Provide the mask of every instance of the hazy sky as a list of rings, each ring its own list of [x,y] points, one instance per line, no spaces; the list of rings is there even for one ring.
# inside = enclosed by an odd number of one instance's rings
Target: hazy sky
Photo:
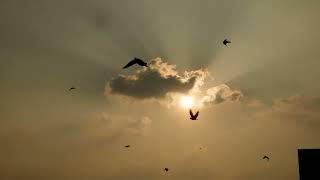
[[[153,179],[188,180],[200,179],[241,180],[298,180],[297,148],[320,148],[320,85],[317,80],[320,75],[320,22],[320,2],[316,0],[268,0],[264,1],[234,0],[160,0],[139,0],[135,1],[123,0],[1,0],[0,8],[0,179],[9,180],[149,180]],[[188,109],[182,107],[179,99],[184,96],[194,97],[194,111],[200,110],[199,121],[189,121]],[[121,69],[132,57],[140,57],[150,63],[150,68],[133,67],[125,70]],[[226,48],[222,43],[225,37],[233,42]],[[262,159],[265,154],[270,157],[269,163]],[[67,91],[72,86],[78,88],[73,91]],[[166,167],[170,170],[166,173],[162,170]],[[128,144],[132,146],[128,149],[123,147]]]

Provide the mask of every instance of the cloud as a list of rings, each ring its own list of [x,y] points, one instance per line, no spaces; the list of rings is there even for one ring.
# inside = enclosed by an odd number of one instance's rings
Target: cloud
[[[212,105],[217,105],[226,102],[239,102],[243,97],[243,93],[240,91],[231,89],[227,84],[219,84],[221,85],[211,87],[207,85],[210,80],[214,80],[207,69],[201,69],[190,71],[185,71],[180,73],[176,70],[176,66],[163,61],[161,58],[155,58],[149,64],[149,68],[144,68],[135,72],[133,75],[119,75],[111,80],[106,87],[106,95],[122,95],[117,97],[124,98],[121,102],[130,102],[138,100],[147,103],[158,103],[168,108],[177,107],[181,102],[181,98],[185,96],[190,96],[194,98],[193,108],[198,108],[208,107]],[[129,96],[129,99],[125,98]]]
[[[259,108],[264,106],[263,102],[260,102],[262,101],[255,99],[250,100],[248,103],[247,101],[247,106],[251,108]]]
[[[299,123],[304,123],[313,126],[315,125],[318,126],[320,125],[320,111],[319,113],[320,105],[320,98],[308,98],[298,95],[294,95],[289,97],[285,98],[276,99],[272,105],[272,107],[268,110],[257,115],[259,117],[266,117],[275,119],[279,119],[283,121],[287,120],[290,121],[295,121]]]
[[[143,116],[140,118],[133,118],[129,116],[124,115],[110,114],[106,113],[102,113],[95,116],[94,118],[90,119],[82,120],[79,130],[84,136],[90,139],[91,138],[95,139],[99,138],[106,139],[112,139],[120,136],[127,135],[131,136],[134,135],[145,135],[150,128],[152,121],[149,117]]]
[[[107,88],[109,92],[108,93],[114,94],[118,94],[136,98],[140,99],[157,98],[163,98],[169,93],[187,93],[196,85],[200,86],[206,74],[205,70],[189,71],[191,72],[186,71],[181,77],[177,70],[175,65],[171,65],[165,62],[163,62],[161,58],[156,58],[151,61],[148,68],[141,70],[136,71],[134,75],[120,75],[112,79],[108,84]]]
[[[139,99],[155,99],[153,98],[161,99],[160,104],[167,106],[169,108],[178,104],[182,95],[190,95],[195,97],[195,106],[199,107],[222,103],[228,101],[238,101],[243,97],[243,93],[238,90],[232,90],[227,84],[223,84],[205,89],[203,88],[208,79],[213,81],[213,79],[207,69],[200,69],[192,71],[185,71],[179,74],[179,73],[176,69],[176,65],[168,64],[167,62],[163,62],[161,58],[157,58],[150,61],[149,68],[136,71],[134,75],[120,75],[112,79],[107,86],[107,94],[116,94]]]
[[[217,86],[209,88],[206,92],[207,95],[203,97],[201,101],[202,101],[204,105],[217,104],[224,103],[222,102],[229,101],[240,101],[243,96],[242,92],[237,90],[233,90],[228,86],[226,84],[222,84]]]

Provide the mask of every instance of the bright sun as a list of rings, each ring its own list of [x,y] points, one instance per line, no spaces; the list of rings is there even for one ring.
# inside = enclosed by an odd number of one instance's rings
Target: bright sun
[[[181,106],[185,108],[191,108],[194,104],[194,99],[190,96],[183,96],[182,98],[181,96],[180,102]]]

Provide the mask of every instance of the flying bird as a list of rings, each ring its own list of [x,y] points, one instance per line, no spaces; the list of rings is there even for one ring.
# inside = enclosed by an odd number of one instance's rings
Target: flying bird
[[[139,64],[137,65],[148,67],[147,63],[142,60],[138,58],[135,58],[128,63],[128,64],[123,67],[123,69],[125,69],[135,64]]]
[[[264,156],[263,159],[267,159],[269,162],[269,157],[268,156]]]
[[[76,89],[75,87],[71,87],[70,89],[69,87],[69,91]]]
[[[129,148],[130,148],[130,145],[127,145],[124,147]]]
[[[224,39],[223,42],[223,43],[226,47],[227,45],[228,44],[232,42],[226,39]]]
[[[191,115],[190,119],[193,120],[197,120],[198,114],[199,116],[199,111],[197,111],[197,112],[194,116],[193,114],[191,108],[189,111],[190,117]]]
[[[168,168],[164,168],[164,171],[168,172],[170,170]]]

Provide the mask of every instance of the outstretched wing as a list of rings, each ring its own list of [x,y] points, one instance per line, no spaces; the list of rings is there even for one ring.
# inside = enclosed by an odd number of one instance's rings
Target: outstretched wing
[[[136,62],[140,61],[138,62],[144,62],[142,59],[138,58],[134,58],[134,60],[138,61]]]
[[[135,64],[136,62],[135,58],[134,60],[130,61],[128,64],[123,67],[123,69],[127,68]]]
[[[193,117],[194,117],[194,116],[191,109],[189,111],[190,116]]]
[[[147,66],[147,63],[142,60],[143,59],[136,58],[136,63],[140,65],[141,66]]]
[[[196,119],[198,117],[199,113],[199,111],[197,111],[197,112],[194,116]]]
[[[223,41],[224,46],[225,44],[226,46],[229,42],[230,43],[232,42],[226,39]]]
[[[142,65],[145,63],[143,60],[137,58],[136,60],[135,60],[137,64]]]

